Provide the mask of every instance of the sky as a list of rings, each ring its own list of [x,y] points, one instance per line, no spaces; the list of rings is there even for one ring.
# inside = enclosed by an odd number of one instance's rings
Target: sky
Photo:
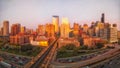
[[[52,16],[54,15],[58,15],[60,18],[60,24],[61,22],[62,17],[66,17],[68,18],[71,25],[73,25],[74,22],[76,22],[82,25],[84,24],[88,24],[90,25],[92,21],[100,21],[101,15],[103,12],[105,15],[105,22],[113,23],[117,23],[118,25],[118,29],[120,29],[120,0],[0,0],[0,28],[3,24],[3,21],[6,20],[8,20],[10,23],[10,25],[16,23],[20,23],[22,25],[28,27],[26,28],[31,28],[36,29],[39,24],[53,23],[52,22]]]

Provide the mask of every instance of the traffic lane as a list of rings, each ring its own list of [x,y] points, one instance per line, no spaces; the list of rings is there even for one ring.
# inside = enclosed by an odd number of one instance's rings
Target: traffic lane
[[[99,65],[93,68],[120,68],[120,56],[119,56],[115,58],[114,59],[104,63],[104,64]]]

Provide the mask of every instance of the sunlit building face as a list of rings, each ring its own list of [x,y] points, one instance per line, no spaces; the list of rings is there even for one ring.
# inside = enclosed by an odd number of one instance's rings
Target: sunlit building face
[[[70,28],[70,24],[69,23],[68,18],[62,18],[61,30],[60,34],[61,32],[61,37],[65,38],[68,37],[69,37]]]
[[[58,33],[59,31],[59,16],[53,16],[52,18],[52,22],[55,27],[55,32]]]

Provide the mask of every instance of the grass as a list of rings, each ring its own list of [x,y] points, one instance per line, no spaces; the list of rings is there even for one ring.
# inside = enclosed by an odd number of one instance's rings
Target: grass
[[[77,56],[85,55],[98,52],[103,50],[105,49],[98,49],[94,50],[88,50],[84,51],[80,50],[76,52],[72,51],[73,52],[65,51],[63,52],[59,51],[57,52],[57,56],[55,57],[60,58],[64,58]]]
[[[15,54],[20,55],[33,57],[37,55],[39,53],[40,53],[43,48],[39,47],[35,47],[37,48],[32,51],[30,50],[26,51],[22,51],[19,49],[13,49],[7,48],[9,49],[2,48],[1,51],[5,51],[6,52]]]

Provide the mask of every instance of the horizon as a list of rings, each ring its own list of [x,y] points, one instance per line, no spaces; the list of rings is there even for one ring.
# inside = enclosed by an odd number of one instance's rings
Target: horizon
[[[87,0],[83,0],[79,1],[79,0],[74,1],[70,0],[50,0],[52,1],[46,0],[29,0],[23,1],[25,0],[16,0],[18,1],[12,0],[1,0],[0,3],[0,10],[0,23],[1,27],[4,20],[8,20],[10,22],[10,26],[15,23],[20,23],[22,25],[27,27],[28,28],[36,29],[37,28],[39,24],[41,24],[45,25],[45,23],[52,23],[52,16],[56,15],[60,17],[59,22],[61,25],[61,18],[63,17],[67,17],[69,21],[71,26],[72,26],[74,22],[76,22],[80,24],[78,25],[88,24],[90,26],[92,21],[93,22],[100,21],[101,15],[103,12],[105,15],[105,22],[107,22],[111,24],[116,23],[118,27],[118,30],[120,30],[120,15],[119,17],[120,11],[120,7],[119,9],[120,1],[118,0],[91,0],[93,1]]]

